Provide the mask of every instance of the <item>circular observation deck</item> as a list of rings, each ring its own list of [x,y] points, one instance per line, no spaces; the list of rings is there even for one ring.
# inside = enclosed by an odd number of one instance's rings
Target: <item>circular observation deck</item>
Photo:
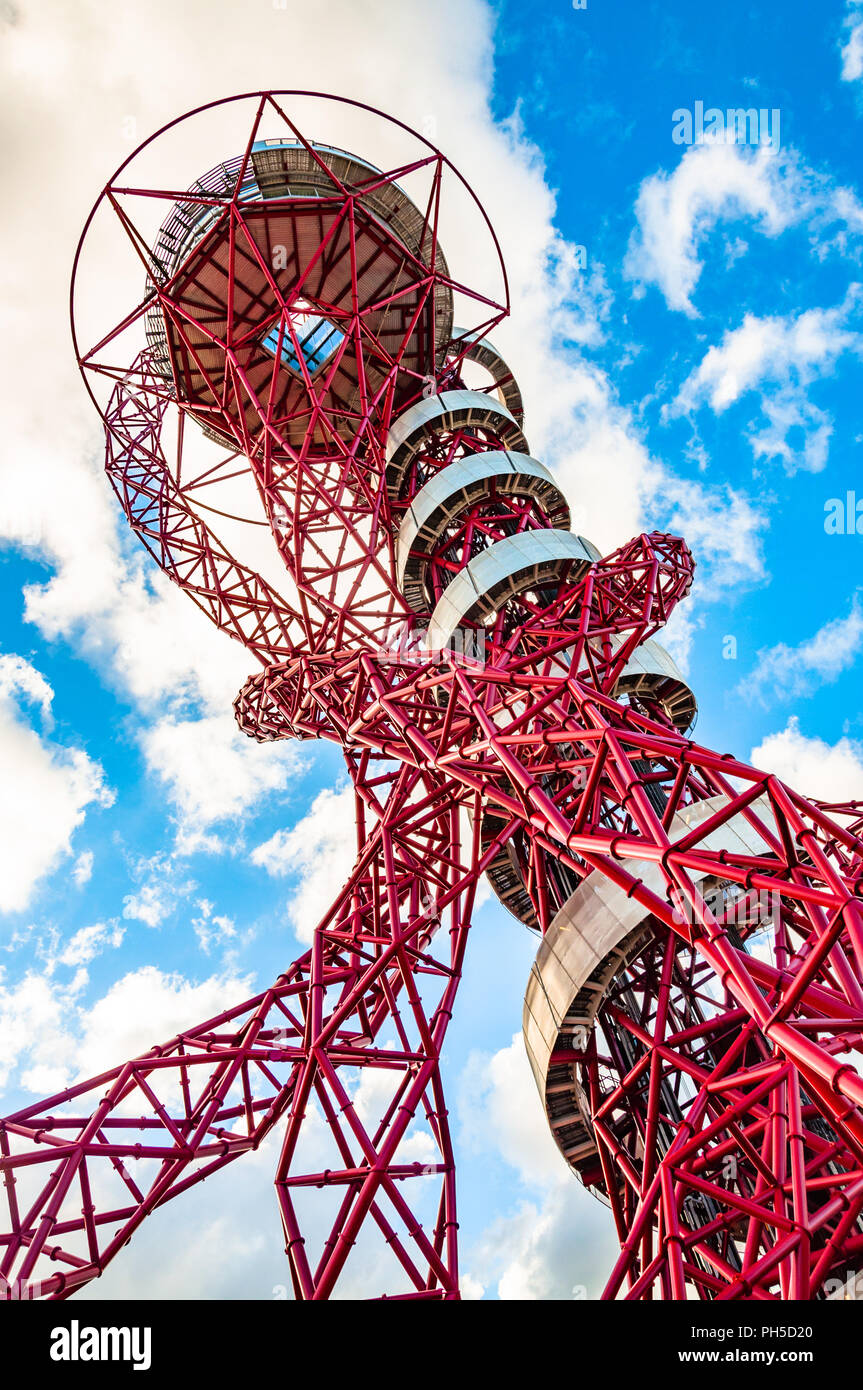
[[[434,249],[426,220],[402,189],[365,160],[327,145],[265,139],[254,144],[244,173],[241,156],[220,164],[197,180],[163,223],[153,250],[154,277],[162,296],[147,313],[146,330],[153,366],[168,381],[174,382],[207,434],[230,447],[262,433],[263,425],[255,401],[266,402],[270,417],[289,446],[300,447],[311,423],[315,445],[325,449],[331,432],[312,423],[312,388],[330,423],[345,439],[353,438],[363,423],[363,401],[375,397],[396,359],[408,374],[396,389],[395,408],[417,390],[417,379],[433,374],[444,358],[452,333],[453,303],[445,257],[439,245]],[[244,230],[231,235],[229,205],[242,175],[237,202]],[[230,350],[243,390],[233,390],[225,357]],[[362,321],[363,363],[357,363],[355,312]],[[428,290],[429,271],[436,276],[431,294]]]

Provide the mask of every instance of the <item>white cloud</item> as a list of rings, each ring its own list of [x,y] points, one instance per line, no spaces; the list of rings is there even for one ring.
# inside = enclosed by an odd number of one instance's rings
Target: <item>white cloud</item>
[[[45,678],[28,662],[23,658],[12,654],[0,654],[0,699],[8,704],[14,700],[19,703],[28,703],[37,706],[45,729],[50,730],[52,723],[52,704],[54,696],[53,690]]]
[[[739,327],[726,332],[720,344],[712,346],[683,384],[669,412],[674,415],[689,414],[706,404],[718,415],[749,392],[757,391],[768,425],[761,433],[750,435],[755,455],[781,458],[790,472],[798,465],[815,472],[824,467],[831,428],[829,417],[807,398],[807,388],[815,379],[828,376],[844,351],[863,349],[863,336],[847,326],[861,301],[861,286],[852,284],[842,304],[830,309],[814,309],[781,317],[758,317],[748,312]],[[802,446],[794,449],[789,443],[789,433],[797,426],[806,435]]]
[[[94,855],[92,851],[83,851],[76,857],[72,872],[73,881],[80,887],[90,881],[92,875],[94,860]]]
[[[844,22],[844,28],[848,38],[841,48],[842,65],[841,76],[843,81],[856,81],[863,78],[863,14],[858,0],[848,0],[848,13]]]
[[[696,311],[691,298],[703,269],[698,253],[700,242],[720,219],[753,219],[762,233],[775,238],[798,216],[790,188],[782,182],[780,161],[774,151],[763,146],[752,153],[732,144],[718,143],[689,147],[671,175],[661,170],[643,181],[636,201],[637,232],[633,234],[626,260],[626,273],[640,285],[658,285],[669,307],[695,317]]]
[[[117,946],[123,929],[112,923],[77,932],[57,961],[78,970],[67,985],[54,979],[54,962],[43,975],[30,971],[14,985],[6,985],[0,973],[0,1087],[6,1087],[12,1074],[25,1090],[49,1093],[147,1051],[154,1044],[166,1042],[184,1028],[213,1015],[244,998],[252,989],[249,978],[225,971],[198,982],[146,965],[121,977],[99,1000],[87,1007],[80,996],[87,979],[85,967],[104,946]]]
[[[209,956],[217,946],[246,944],[254,935],[252,928],[240,932],[232,918],[216,912],[212,901],[199,897],[192,907],[188,900],[198,886],[195,880],[184,875],[182,854],[158,853],[149,858],[141,858],[132,868],[133,877],[138,881],[138,888],[123,899],[123,918],[141,922],[151,928],[158,928],[171,917],[182,902],[187,904],[187,917],[200,947]],[[222,960],[223,968],[229,959],[226,953]]]
[[[65,1085],[69,1058],[74,1055],[74,1039],[69,1028],[75,1003],[72,990],[59,988],[51,979],[49,974],[28,973],[14,986],[6,985],[0,973],[0,1090],[4,1089],[13,1072],[22,1067],[20,1083],[27,1089],[52,1092]]]
[[[673,533],[685,537],[692,550],[698,566],[691,595],[713,598],[722,590],[740,587],[760,580],[764,574],[762,534],[767,525],[767,518],[745,494],[727,485],[710,486],[668,475],[662,482],[668,529]],[[687,618],[692,621],[691,598],[687,602]]]
[[[43,963],[45,978],[62,975],[62,968],[75,971],[73,981],[60,979],[59,990],[79,993],[88,982],[89,976],[86,967],[98,956],[108,949],[117,949],[123,942],[126,930],[116,919],[79,928],[69,937],[65,938],[62,931],[54,923],[42,924],[30,923],[27,928],[14,933],[4,950],[11,954],[26,946],[30,947],[34,959]]]
[[[73,832],[83,822],[88,805],[110,806],[114,796],[105,783],[103,768],[82,749],[53,742],[27,721],[22,705],[28,702],[37,704],[43,724],[50,727],[51,688],[38,671],[20,657],[0,654],[0,756],[7,792],[0,805],[0,911],[18,911],[26,908],[38,884],[54,870],[62,858],[71,852]]]
[[[77,930],[64,948],[59,952],[57,959],[60,964],[69,967],[85,966],[98,956],[106,947],[117,948],[122,944],[125,929],[115,922],[99,923]]]
[[[195,881],[182,877],[177,862],[168,854],[158,853],[149,858],[141,858],[133,866],[132,873],[139,886],[134,892],[125,896],[123,902],[123,917],[128,920],[137,920],[152,928],[157,928],[172,914],[180,900],[186,897],[196,886]]]
[[[130,1243],[102,1274],[77,1295],[77,1300],[155,1300],[250,1299],[263,1301],[287,1297],[290,1279],[272,1186],[282,1135],[275,1128],[257,1150],[246,1153],[234,1163],[150,1214]]]
[[[847,44],[842,48],[842,56],[843,60],[842,75],[843,80],[848,81],[859,80],[863,74],[863,21],[853,26],[850,32]]]
[[[463,1256],[464,1269],[479,1286],[495,1289],[498,1297],[506,1299],[567,1299],[599,1296],[618,1250],[610,1212],[573,1177],[552,1139],[527,1058],[521,1033],[516,1033],[510,1045],[493,1054],[472,1054],[462,1075],[459,1099],[461,1141],[479,1153],[493,1154],[518,1172],[524,1193],[508,1212],[495,1219]]]
[[[847,349],[860,347],[861,335],[845,328],[850,310],[858,305],[860,286],[854,286],[842,305],[832,309],[812,309],[796,315],[760,318],[748,312],[739,328],[726,332],[720,345],[711,347],[698,367],[685,381],[674,404],[682,410],[690,411],[706,401],[717,415],[764,380],[775,381],[794,376],[805,382],[832,369],[838,357]]]
[[[599,1299],[618,1253],[610,1213],[572,1178],[567,1188],[562,1185],[551,1189],[541,1201],[521,1200],[511,1211],[492,1222],[471,1250],[467,1260],[472,1278],[494,1289],[500,1300],[526,1301]]]
[[[764,146],[754,149],[718,141],[688,148],[671,174],[661,170],[642,181],[636,203],[637,227],[630,241],[624,271],[636,284],[637,294],[650,284],[659,287],[669,307],[697,317],[692,297],[702,273],[701,244],[720,220],[752,220],[759,233],[774,238],[796,223],[809,222],[816,250],[823,252],[828,244],[818,238],[827,227],[842,222],[855,231],[863,230],[863,209],[851,190],[836,187],[823,176],[803,165],[792,153]],[[848,229],[839,227],[837,244],[842,245]]]
[[[241,733],[229,711],[193,719],[168,715],[142,732],[141,741],[149,770],[163,782],[168,799],[177,814],[179,829],[178,848],[185,853],[198,848],[218,848],[222,841],[210,833],[212,827],[223,821],[235,821],[250,812],[263,795],[282,792],[288,785],[292,774],[303,765],[303,756],[294,743],[257,744]]]
[[[696,624],[685,605],[678,605],[660,634],[661,643],[669,652],[685,677],[689,673],[692,648],[696,630]]]
[[[843,736],[833,745],[818,737],[810,737],[801,732],[798,717],[792,716],[783,730],[767,735],[751,754],[751,760],[754,765],[776,774],[798,792],[825,801],[863,800],[863,743]]]
[[[123,916],[127,919],[141,921],[151,928],[158,927],[173,909],[173,902],[158,883],[151,882],[143,885],[138,892],[125,896],[123,902]]]
[[[288,905],[288,914],[300,941],[311,941],[315,927],[350,874],[357,852],[354,792],[350,786],[339,790],[324,789],[315,799],[309,811],[292,829],[279,831],[251,852],[251,861],[276,877],[290,875],[298,877],[296,890]]]
[[[754,673],[740,682],[736,688],[738,693],[749,699],[759,698],[765,705],[781,700],[809,695],[820,686],[834,682],[841,673],[853,665],[863,645],[863,611],[856,596],[847,616],[830,620],[811,637],[793,647],[781,643],[758,652],[758,663]]]
[[[229,917],[214,913],[212,904],[207,900],[200,900],[197,904],[200,916],[192,919],[192,926],[201,949],[209,956],[214,947],[237,940],[238,934],[235,922]]]
[[[228,699],[250,667],[239,648],[214,632],[201,613],[161,577],[139,545],[127,542],[117,505],[101,467],[102,446],[98,419],[81,387],[67,334],[44,332],[45,322],[56,323],[67,295],[70,260],[90,196],[82,190],[101,188],[108,173],[129,150],[118,108],[141,107],[142,88],[132,45],[124,45],[121,22],[103,4],[84,2],[76,15],[58,13],[52,25],[35,5],[16,6],[16,21],[5,28],[2,67],[3,103],[11,171],[28,186],[26,212],[4,219],[0,235],[0,304],[11,336],[0,345],[0,363],[5,387],[4,412],[8,433],[0,473],[3,500],[0,539],[51,566],[50,578],[25,588],[25,614],[48,637],[69,639],[143,705],[169,692]],[[113,50],[118,69],[90,90],[70,121],[64,85],[74,72],[85,71],[92,45]],[[28,163],[27,149],[52,148],[59,154],[56,211],[50,232],[45,219],[50,201]],[[27,361],[40,363],[41,380],[50,382],[50,391],[36,389]],[[20,272],[27,263],[33,267],[30,289],[25,292]],[[158,30],[158,16],[149,17],[140,28]],[[148,107],[156,125],[159,98]]]
[[[252,981],[233,972],[216,974],[196,983],[176,972],[165,972],[149,964],[127,974],[110,987],[107,993],[86,1011],[81,1021],[83,1025],[75,1059],[75,1073],[80,1077],[98,1075],[100,1070],[145,1052],[155,1044],[167,1041],[183,1029],[212,1016],[242,1000],[252,989]]]

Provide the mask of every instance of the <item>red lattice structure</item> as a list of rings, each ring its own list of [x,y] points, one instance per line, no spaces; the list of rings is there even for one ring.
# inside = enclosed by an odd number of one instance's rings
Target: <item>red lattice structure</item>
[[[655,636],[692,585],[693,561],[683,540],[654,531],[605,556],[569,529],[569,508],[551,473],[528,452],[519,387],[488,336],[509,310],[505,273],[487,218],[449,162],[425,140],[360,105],[320,98],[318,112],[383,123],[395,160],[384,170],[303,134],[293,113],[312,94],[263,92],[215,105],[217,112],[252,110],[239,151],[188,188],[140,186],[128,161],[107,187],[96,211],[115,220],[137,260],[144,296],[77,348],[82,371],[106,423],[107,471],[129,524],[161,568],[259,664],[234,704],[240,729],[256,740],[328,739],[342,748],[356,803],[357,861],[306,951],[268,990],[140,1055],[0,1122],[3,1210],[0,1273],[7,1296],[66,1298],[101,1272],[149,1214],[280,1130],[276,1190],[295,1297],[320,1300],[338,1292],[446,1300],[459,1296],[454,1155],[440,1065],[481,876],[539,940],[523,1013],[526,1047],[562,1161],[609,1206],[622,1246],[605,1297],[724,1300],[828,1297],[854,1277],[863,1250],[863,825],[857,805],[819,805],[773,776],[692,740],[695,696]],[[452,198],[473,211],[501,289],[473,291],[450,271],[438,236]]]

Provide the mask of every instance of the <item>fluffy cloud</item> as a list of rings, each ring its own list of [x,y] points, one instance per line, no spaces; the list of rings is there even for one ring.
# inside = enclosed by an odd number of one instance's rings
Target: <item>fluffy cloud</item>
[[[221,842],[210,830],[220,822],[235,821],[250,811],[263,795],[282,792],[304,760],[294,744],[258,745],[240,733],[230,711],[192,719],[168,715],[143,731],[141,738],[148,769],[162,781],[178,820],[178,848],[186,852],[199,848],[218,848]]]
[[[782,317],[762,317],[747,313],[739,327],[726,332],[720,344],[712,346],[682,386],[672,406],[670,414],[689,414],[706,404],[718,415],[749,392],[757,392],[768,426],[763,432],[750,436],[755,454],[781,458],[790,472],[798,465],[816,471],[824,467],[831,428],[828,416],[808,399],[807,388],[815,378],[829,376],[843,351],[861,351],[863,336],[847,326],[861,303],[861,286],[854,284],[841,304],[829,309],[815,309]],[[803,429],[806,439],[801,449],[793,450],[787,439],[794,426]]]
[[[82,1027],[75,1060],[77,1076],[97,1075],[100,1070],[146,1051],[155,1044],[164,1042],[192,1024],[206,1019],[244,998],[252,989],[252,981],[233,972],[216,974],[200,981],[193,981],[178,973],[164,972],[155,966],[148,965],[124,975],[93,1005],[89,1007],[81,1020]]]
[[[0,805],[0,911],[20,911],[27,906],[37,885],[54,870],[62,858],[71,852],[73,832],[83,823],[88,805],[110,806],[114,796],[105,783],[103,769],[83,749],[62,745],[50,739],[44,731],[50,727],[51,688],[38,671],[21,657],[0,654],[0,755],[7,791]],[[42,733],[29,722],[23,706],[36,704],[36,717],[43,725]]]
[[[860,0],[848,0],[848,12],[844,25],[847,38],[841,48],[842,67],[841,74],[842,80],[851,82],[863,79],[863,9],[861,9]]]
[[[818,737],[810,737],[801,732],[798,716],[792,716],[783,730],[767,735],[751,754],[753,765],[770,770],[800,793],[826,801],[863,800],[863,743],[843,735],[834,745]]]
[[[668,530],[686,538],[699,565],[692,594],[713,598],[722,591],[758,581],[764,576],[762,534],[768,524],[767,518],[744,493],[727,485],[712,486],[668,475],[662,485]],[[686,605],[684,623],[693,621],[691,607]]]
[[[726,333],[720,346],[711,347],[699,366],[684,383],[674,404],[682,410],[691,410],[706,401],[717,414],[764,380],[780,380],[793,376],[805,382],[830,370],[842,351],[861,346],[861,335],[845,328],[850,312],[860,303],[860,287],[855,285],[842,304],[832,309],[813,309],[794,316],[760,318],[747,313],[741,326]]]
[[[68,1026],[71,1010],[75,1005],[75,987],[58,988],[47,973],[29,972],[13,986],[7,986],[0,975],[0,1090],[4,1089],[12,1074],[18,1072],[18,1082],[26,1090],[54,1092],[66,1083],[68,1059],[74,1055],[74,1040]]]
[[[86,966],[107,948],[118,948],[122,943],[124,936],[124,929],[116,922],[110,923],[99,923],[77,930],[68,942],[59,952],[57,958],[58,963],[67,967]]]
[[[473,1150],[495,1156],[517,1172],[524,1192],[509,1211],[496,1219],[465,1254],[464,1267],[476,1285],[493,1290],[504,1299],[567,1299],[599,1296],[618,1249],[610,1214],[571,1174],[553,1142],[528,1063],[521,1033],[515,1034],[510,1045],[493,1054],[472,1053],[462,1078],[459,1099],[461,1141]]]
[[[246,996],[252,989],[251,981],[231,971],[215,974],[199,982],[146,965],[121,977],[96,1003],[85,1005],[81,993],[87,981],[85,966],[104,947],[118,945],[123,930],[114,925],[92,927],[76,933],[56,961],[77,970],[69,982],[58,980],[52,965],[44,973],[29,972],[15,984],[6,984],[0,974],[0,1087],[6,1086],[12,1076],[24,1090],[49,1093],[144,1052],[157,1043],[163,1043],[191,1024],[209,1017]]]
[[[84,851],[76,857],[72,873],[73,880],[78,887],[82,886],[88,882],[92,876],[94,860],[94,855],[92,851]]]
[[[606,553],[644,528],[661,527],[686,535],[699,561],[698,593],[760,579],[763,572],[761,537],[768,517],[741,491],[679,476],[651,454],[628,408],[619,402],[606,376],[581,362],[563,365],[547,362],[559,393],[546,407],[534,452],[547,459],[570,500],[573,529],[588,536]]]
[[[686,151],[673,173],[657,172],[642,183],[636,203],[637,230],[633,235],[626,259],[626,273],[641,286],[656,284],[670,307],[695,317],[696,311],[691,298],[703,269],[698,255],[699,243],[720,219],[752,219],[762,233],[775,238],[797,217],[793,196],[781,179],[778,157],[766,146],[752,153],[732,144],[719,143],[694,146]]]
[[[690,668],[690,660],[697,624],[685,606],[679,605],[674,611],[662,631],[661,636],[662,645],[669,651],[684,676],[688,675]]]
[[[138,885],[136,891],[125,896],[123,903],[123,915],[125,919],[139,921],[152,928],[157,928],[172,914],[179,901],[189,895],[196,886],[195,881],[183,877],[176,861],[166,854],[158,853],[152,857],[139,859],[132,867],[132,874]]]
[[[513,1210],[492,1222],[469,1255],[470,1276],[479,1283],[479,1273],[502,1301],[578,1300],[599,1298],[618,1253],[610,1213],[571,1178],[568,1187],[561,1185],[550,1190],[541,1201],[521,1200]]]
[[[207,955],[211,954],[214,947],[237,941],[238,934],[234,920],[226,916],[214,913],[212,903],[204,899],[198,902],[199,915],[192,919],[192,926],[201,949]]]
[[[793,647],[783,643],[759,652],[756,670],[736,687],[738,693],[749,698],[759,698],[766,706],[774,701],[806,696],[822,685],[831,683],[853,665],[863,645],[863,611],[856,596],[848,615],[829,621],[811,637]]]
[[[298,880],[294,894],[288,905],[288,914],[299,939],[304,942],[311,941],[314,929],[347,879],[356,857],[355,799],[352,787],[339,790],[324,789],[315,799],[308,813],[290,830],[280,830],[252,851],[251,861],[275,877],[296,876]]]
[[[87,966],[104,951],[120,947],[125,931],[116,921],[79,928],[65,943],[55,929],[36,937],[36,953],[45,964],[41,971],[30,969],[14,983],[6,981],[4,969],[0,968],[0,1092],[12,1076],[25,1091],[50,1093],[68,1084],[87,1015],[81,999],[89,980]]]
[[[695,318],[697,312],[692,297],[702,273],[701,244],[720,220],[750,220],[758,232],[774,239],[792,225],[807,221],[816,239],[830,226],[840,222],[838,237],[863,230],[863,208],[850,190],[836,187],[788,153],[763,146],[753,150],[745,146],[718,142],[689,147],[671,174],[661,170],[643,180],[636,203],[637,226],[630,241],[624,269],[640,294],[646,286],[657,285],[669,307]]]

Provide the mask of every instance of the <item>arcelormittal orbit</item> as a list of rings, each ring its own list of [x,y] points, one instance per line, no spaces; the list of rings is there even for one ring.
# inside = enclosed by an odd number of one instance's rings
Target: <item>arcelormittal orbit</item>
[[[455,1167],[441,1063],[481,876],[539,941],[522,1015],[527,1053],[562,1161],[608,1206],[621,1243],[606,1298],[823,1299],[853,1279],[863,1254],[863,824],[854,806],[813,803],[767,773],[692,741],[695,698],[656,635],[692,584],[693,561],[683,540],[653,531],[605,556],[570,528],[570,509],[550,470],[529,452],[520,390],[490,336],[509,310],[506,278],[490,223],[462,178],[429,142],[368,108],[302,93],[262,92],[204,108],[147,141],[106,187],[79,248],[75,335],[80,366],[106,424],[107,472],[131,527],[163,570],[258,663],[234,704],[240,728],[255,740],[328,739],[341,745],[356,801],[356,862],[304,955],[259,995],[0,1123],[0,1270],[6,1295],[64,1298],[101,1273],[149,1213],[279,1132],[276,1194],[295,1297],[321,1300],[335,1293],[438,1299],[459,1296]],[[112,223],[133,265],[123,300],[83,290],[83,259],[92,245],[107,278]],[[344,115],[387,156],[382,170],[323,141]],[[211,118],[221,132],[240,113],[245,126],[224,161],[195,134]],[[462,247],[463,265],[447,261],[442,228]]]

